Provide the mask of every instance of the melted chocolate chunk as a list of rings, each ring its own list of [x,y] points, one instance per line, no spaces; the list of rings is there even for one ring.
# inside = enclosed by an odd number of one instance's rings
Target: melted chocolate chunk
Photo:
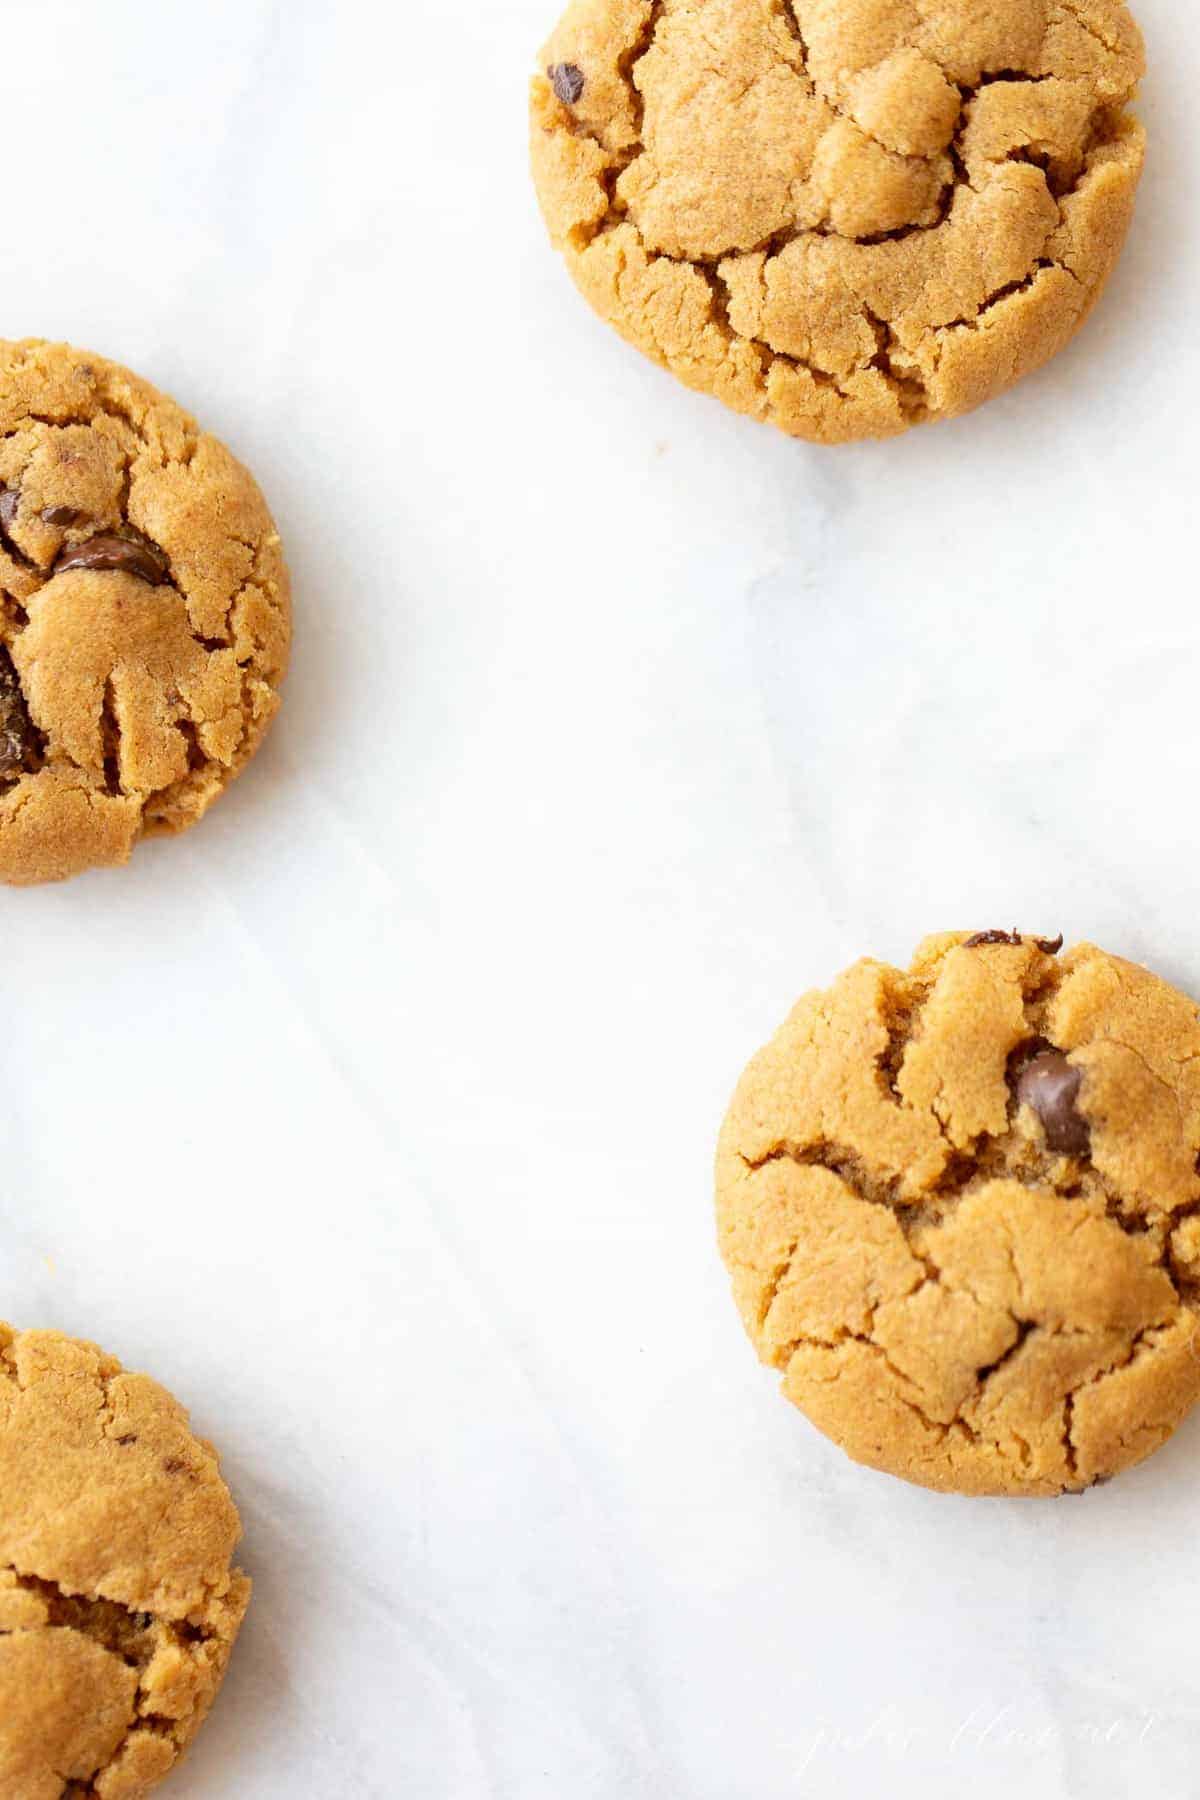
[[[87,515],[77,509],[64,505],[46,507],[41,514],[42,521],[51,526],[67,528],[80,523]]]
[[[41,748],[39,736],[31,721],[15,668],[7,649],[0,647],[0,779],[11,780],[38,767]]]
[[[15,521],[20,501],[19,491],[10,489],[1,489],[0,494],[0,530],[6,532],[10,530]]]
[[[997,944],[1018,946],[1024,941],[1022,935],[1014,929],[1012,932],[993,930],[978,932],[965,941],[964,948],[971,948]],[[1060,951],[1065,941],[1061,932],[1055,939],[1039,938],[1032,939],[1037,948],[1045,954],[1054,955]]]
[[[84,542],[64,550],[55,564],[55,573],[60,574],[69,570],[83,570],[130,573],[152,585],[159,585],[168,578],[168,564],[161,552],[146,542],[111,534],[100,534]]]
[[[584,90],[585,78],[581,69],[575,64],[563,62],[551,65],[547,69],[547,75],[559,100],[565,105],[572,106],[578,102]]]
[[[1060,1049],[1044,1048],[1024,1065],[1016,1080],[1016,1097],[1019,1104],[1028,1105],[1041,1121],[1048,1148],[1057,1153],[1077,1156],[1086,1154],[1090,1146],[1090,1129],[1086,1120],[1077,1110],[1076,1103],[1082,1080],[1082,1071],[1071,1065]]]

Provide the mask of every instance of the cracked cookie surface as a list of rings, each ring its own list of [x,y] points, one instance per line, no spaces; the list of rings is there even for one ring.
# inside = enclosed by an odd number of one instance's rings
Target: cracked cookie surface
[[[195,823],[253,755],[279,703],[290,638],[289,582],[277,532],[260,491],[241,463],[170,400],[126,370],[68,345],[0,342],[0,881],[22,885],[65,878],[93,866],[121,865],[142,836],[181,831]]]
[[[604,319],[685,383],[792,434],[826,443],[896,435],[915,423],[965,413],[1047,360],[1072,337],[1102,290],[1126,235],[1144,154],[1143,132],[1126,111],[1145,66],[1138,28],[1120,0],[770,0],[574,0],[545,48],[532,93],[532,165],[544,216],[579,288]]]
[[[1060,958],[1047,940],[989,931],[926,939],[907,972],[867,959],[848,969],[827,992],[809,993],[743,1075],[722,1130],[716,1167],[720,1246],[745,1326],[763,1361],[781,1371],[785,1394],[856,1460],[932,1488],[974,1494],[1048,1495],[1081,1490],[1143,1459],[1166,1440],[1200,1394],[1200,1010],[1152,973],[1083,943]]]
[[[94,1346],[51,1332],[17,1332],[0,1324],[0,1793],[13,1800],[141,1800],[174,1766],[198,1730],[217,1692],[249,1599],[250,1583],[231,1563],[241,1524],[211,1446],[193,1436],[184,1410],[150,1378],[127,1372]]]

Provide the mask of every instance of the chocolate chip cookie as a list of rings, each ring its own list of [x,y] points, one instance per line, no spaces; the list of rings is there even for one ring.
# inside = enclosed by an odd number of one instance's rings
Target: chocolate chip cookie
[[[1061,941],[991,931],[926,939],[907,972],[866,959],[803,1000],[742,1077],[719,1140],[717,1187],[720,1244],[745,1326],[762,1359],[782,1372],[784,1393],[855,1459],[928,1487],[971,1494],[1049,1495],[1082,1490],[1145,1458],[1169,1437],[1200,1391],[1200,1010],[1155,975],[1085,943],[1059,957]]]
[[[124,369],[64,345],[0,342],[0,881],[25,885],[68,877],[88,868],[123,863],[142,836],[182,830],[195,823],[252,756],[278,706],[290,635],[289,583],[277,531],[250,473],[173,402]]]
[[[919,422],[963,414],[1046,361],[1072,337],[1102,290],[1125,239],[1143,159],[1143,133],[1126,112],[1144,69],[1141,36],[1124,4],[1110,0],[737,0],[574,0],[544,51],[532,95],[532,165],[550,234],[586,298],[628,340],[687,384],[798,436],[825,443],[894,435]]]
[[[211,1447],[191,1434],[186,1413],[162,1388],[89,1345],[51,1332],[15,1332],[0,1324],[0,1791],[7,1800],[140,1800],[178,1763],[202,1723],[216,1694],[249,1599],[250,1582],[230,1564],[241,1524]]]

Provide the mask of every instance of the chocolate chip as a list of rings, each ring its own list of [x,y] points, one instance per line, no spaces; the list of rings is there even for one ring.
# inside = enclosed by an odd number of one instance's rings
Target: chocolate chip
[[[547,75],[559,100],[565,105],[572,106],[576,104],[584,91],[585,78],[581,69],[576,64],[562,62],[550,65],[547,69]]]
[[[130,573],[152,585],[159,585],[168,578],[168,564],[162,553],[148,543],[112,534],[100,534],[84,542],[64,550],[55,564],[55,573],[60,574],[69,570],[82,570]]]
[[[978,932],[965,941],[964,948],[971,948],[997,944],[1018,946],[1024,941],[1021,934],[1014,930],[1010,932],[995,930]],[[1041,938],[1031,939],[1037,948],[1045,954],[1056,955],[1065,942],[1061,932],[1055,939]]]
[[[12,780],[37,768],[40,759],[41,745],[39,735],[32,723],[16,671],[8,650],[0,646],[0,779]]]
[[[0,527],[6,532],[11,529],[15,522],[20,502],[19,490],[3,489],[0,492]]]
[[[1082,1080],[1082,1071],[1072,1065],[1060,1050],[1048,1048],[1039,1051],[1024,1067],[1017,1078],[1016,1095],[1018,1103],[1029,1106],[1041,1121],[1047,1145],[1053,1152],[1070,1155],[1086,1155],[1090,1144],[1090,1128],[1075,1107]]]
[[[42,521],[51,526],[67,528],[80,523],[88,515],[67,505],[56,505],[45,508],[41,514]]]

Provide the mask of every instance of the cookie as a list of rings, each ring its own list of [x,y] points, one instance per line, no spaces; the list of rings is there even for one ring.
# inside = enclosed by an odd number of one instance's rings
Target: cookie
[[[1145,67],[1140,34],[1121,0],[707,0],[574,0],[546,47],[532,93],[532,165],[543,214],[577,284],[600,316],[685,383],[798,437],[826,443],[899,434],[915,423],[963,414],[1046,361],[1072,337],[1102,290],[1125,238],[1143,159],[1143,133],[1126,111]]]
[[[174,403],[126,370],[65,345],[0,342],[0,881],[22,885],[66,878],[91,867],[122,864],[140,837],[183,830],[196,822],[252,756],[277,708],[290,636],[289,584],[278,535],[257,484],[239,462]]]
[[[1200,1010],[1152,973],[1084,943],[1060,958],[1056,941],[996,931],[926,939],[907,972],[867,959],[800,1001],[776,1037],[747,1067],[724,1125],[718,1154],[717,1199],[721,1249],[746,1328],[763,1361],[781,1371],[785,1394],[856,1460],[931,1488],[983,1495],[1054,1495],[1103,1481],[1158,1449],[1194,1403],[1200,1384]]]
[[[248,1602],[251,1584],[230,1562],[241,1524],[211,1446],[191,1435],[187,1414],[162,1388],[91,1346],[52,1332],[15,1332],[0,1324],[0,1793],[8,1800],[140,1800],[174,1767],[193,1739],[215,1697]]]

